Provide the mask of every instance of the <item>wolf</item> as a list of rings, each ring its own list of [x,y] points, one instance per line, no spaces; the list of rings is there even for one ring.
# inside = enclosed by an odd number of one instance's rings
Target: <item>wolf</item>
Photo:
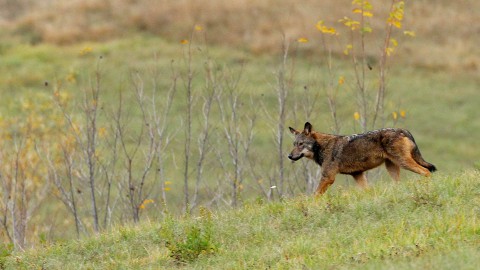
[[[384,163],[388,172],[393,179],[398,183],[400,176],[400,168],[406,169],[424,176],[429,177],[437,169],[434,165],[424,160],[416,143],[411,133],[407,130],[399,128],[387,128],[371,131],[361,134],[357,134],[346,136],[326,134],[312,130],[312,125],[308,122],[306,122],[302,131],[289,127],[290,132],[295,135],[294,148],[288,156],[291,161],[296,161],[304,157],[315,161],[322,169],[320,182],[315,192],[317,196],[323,194],[334,183],[336,174],[342,174],[351,175],[361,187],[367,187],[366,171],[377,167]]]

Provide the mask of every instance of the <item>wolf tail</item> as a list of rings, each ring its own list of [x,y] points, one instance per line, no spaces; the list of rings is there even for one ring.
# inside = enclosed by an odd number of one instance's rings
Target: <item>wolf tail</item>
[[[413,157],[413,159],[420,165],[424,167],[430,171],[430,172],[434,172],[438,170],[437,169],[436,166],[424,160],[420,153],[421,152],[417,149],[419,148],[417,146],[415,150],[414,148]]]
[[[411,133],[407,131],[408,133],[406,134],[409,138],[414,144],[414,148],[412,151],[412,156],[413,158],[418,164],[427,169],[431,172],[433,172],[437,171],[437,170],[436,166],[424,160],[416,143]]]

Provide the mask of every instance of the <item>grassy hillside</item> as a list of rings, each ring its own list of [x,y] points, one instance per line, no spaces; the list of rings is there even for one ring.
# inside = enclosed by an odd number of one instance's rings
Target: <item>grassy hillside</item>
[[[166,211],[173,217],[188,212],[214,211],[261,201],[277,201],[311,194],[319,179],[319,167],[312,163],[287,161],[292,139],[287,126],[300,128],[309,120],[317,131],[346,134],[362,132],[361,122],[368,117],[369,129],[384,127],[403,127],[412,132],[426,160],[436,165],[444,175],[480,168],[478,106],[480,102],[478,68],[478,26],[458,27],[475,20],[479,1],[421,1],[409,2],[397,1],[397,26],[387,23],[389,5],[385,1],[375,0],[372,18],[358,12],[357,6],[365,1],[306,1],[300,6],[291,0],[265,1],[161,1],[141,0],[37,1],[0,1],[0,186],[0,238],[20,249],[85,237],[132,222],[164,220]],[[387,73],[384,111],[374,125],[371,120],[383,72]],[[337,20],[346,15],[358,20],[364,17],[367,27],[353,30]],[[334,194],[354,185],[351,177],[339,176],[332,190]],[[382,168],[369,174],[372,185],[390,181]],[[320,20],[336,28],[341,35],[322,34],[315,25]],[[402,172],[402,179],[417,178],[411,172]],[[281,109],[281,89],[286,95]],[[365,92],[365,111],[360,89]],[[381,59],[388,59],[384,70]],[[332,119],[334,102],[336,121]]]
[[[75,222],[71,214],[59,198],[59,189],[55,187],[55,178],[46,171],[49,167],[41,160],[53,149],[59,149],[61,140],[69,131],[61,112],[54,103],[56,89],[66,96],[69,106],[68,111],[82,124],[83,93],[90,88],[97,64],[101,55],[102,87],[99,128],[106,131],[107,136],[98,138],[104,164],[109,165],[112,160],[109,146],[116,131],[112,123],[112,115],[119,103],[120,92],[128,100],[134,100],[132,79],[136,73],[144,79],[147,91],[151,91],[153,78],[157,78],[162,97],[171,83],[171,60],[185,79],[185,46],[147,35],[138,36],[102,43],[84,43],[68,46],[19,44],[14,41],[7,42],[0,52],[3,63],[0,67],[1,94],[0,123],[4,140],[1,150],[5,176],[12,176],[11,171],[18,150],[16,142],[21,142],[23,134],[33,134],[23,167],[33,175],[24,175],[28,183],[31,214],[26,233],[31,245],[38,246],[45,238],[50,241],[75,238]],[[452,173],[464,169],[478,166],[480,158],[478,151],[480,141],[474,136],[480,129],[479,123],[476,118],[480,97],[477,93],[478,79],[467,72],[417,68],[392,63],[386,107],[386,126],[404,127],[412,131],[426,160],[435,164],[440,171]],[[245,106],[241,107],[242,116],[257,115],[249,161],[251,165],[244,165],[244,176],[238,190],[239,200],[246,202],[264,197],[276,180],[278,171],[274,160],[276,145],[274,141],[277,124],[273,117],[277,110],[276,81],[280,59],[279,55],[257,57],[241,50],[209,47],[209,56],[221,70],[243,72],[239,84]],[[153,172],[147,180],[148,197],[138,198],[134,207],[140,207],[144,199],[155,201],[141,210],[141,218],[156,220],[165,209],[179,215],[183,206],[183,189],[185,93],[185,82],[181,80],[167,125],[171,143],[166,151],[160,152],[164,155],[164,175],[160,182]],[[289,94],[286,124],[299,128],[308,119],[318,131],[331,132],[333,124],[326,98],[327,75],[326,58],[321,55],[312,57],[309,52],[298,48],[296,57],[293,84]],[[199,187],[199,204],[207,203],[208,207],[223,208],[230,204],[232,165],[226,145],[223,122],[218,107],[212,111],[211,150],[205,160],[205,173]],[[107,219],[106,203],[107,183],[102,172],[98,172],[98,194],[101,216],[105,217],[104,228],[130,219],[126,163],[117,161],[116,180],[111,192],[113,214]],[[355,133],[360,131],[352,115],[357,109],[352,87],[354,83],[348,61],[338,58],[334,72],[339,75],[344,74],[346,83],[338,94],[338,116],[341,122],[341,134]],[[192,162],[198,162],[198,138],[202,123],[203,90],[206,84],[204,65],[206,59],[204,51],[195,50],[193,63],[195,74],[194,86],[196,90],[193,124],[195,135]],[[75,174],[74,195],[81,207],[79,213],[85,225],[84,235],[92,232],[89,190],[81,155],[74,164],[79,173]],[[286,180],[291,195],[308,194],[315,183],[306,185],[302,163],[285,163]],[[138,132],[140,112],[135,102],[126,102],[126,110],[130,145]],[[133,167],[137,176],[143,167],[144,156],[138,154]],[[193,164],[190,170],[190,193],[194,193],[194,183],[197,170]],[[406,110],[406,117],[395,122],[392,118],[392,111]],[[284,158],[290,150],[291,139],[285,129]],[[303,105],[315,100],[311,114],[307,118]],[[309,163],[311,181],[319,181],[314,175],[317,167]],[[351,178],[339,177],[338,182],[347,185],[353,185]],[[60,156],[57,171],[63,173],[65,164]],[[242,134],[248,134],[247,121],[242,121]],[[59,178],[68,189],[66,174]],[[3,209],[7,209],[8,203],[4,195]],[[402,172],[403,178],[410,177],[410,173]],[[86,48],[92,48],[91,52],[81,54]],[[161,183],[170,182],[168,187],[162,188]],[[49,215],[52,211],[58,213],[54,218]],[[306,94],[305,86],[312,92]],[[149,146],[146,140],[141,146]],[[42,170],[30,164],[38,164]],[[157,69],[158,77],[152,75]],[[226,164],[223,168],[219,158]]]
[[[322,198],[300,197],[279,202],[266,203],[262,201],[252,202],[237,210],[213,211],[202,209],[198,217],[172,218],[167,214],[161,222],[146,222],[134,227],[118,227],[107,233],[77,241],[67,241],[20,253],[14,253],[0,259],[2,269],[170,269],[174,267],[189,269],[197,268],[218,269],[319,269],[473,269],[480,261],[478,254],[480,250],[480,174],[476,171],[470,171],[460,174],[436,174],[430,179],[406,179],[396,186],[390,182],[379,183],[364,191],[346,187],[330,191]]]

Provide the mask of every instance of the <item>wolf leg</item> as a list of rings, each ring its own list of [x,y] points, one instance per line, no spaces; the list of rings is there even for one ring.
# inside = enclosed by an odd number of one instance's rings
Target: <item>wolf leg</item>
[[[400,167],[391,161],[387,159],[385,162],[385,165],[387,170],[390,175],[395,181],[395,182],[399,182],[400,176]]]
[[[368,182],[366,176],[364,172],[363,172],[356,174],[352,175],[354,178],[357,184],[362,188],[366,188],[368,186]]]
[[[412,140],[405,136],[403,139],[396,141],[393,149],[396,149],[389,153],[391,157],[390,159],[403,168],[424,176],[427,177],[431,176],[430,170],[421,165],[416,161],[412,155],[412,153],[415,154],[415,148],[417,148],[416,144]]]
[[[318,186],[315,193],[316,196],[319,196],[326,192],[326,191],[330,185],[331,186],[334,183],[335,179],[335,175],[331,176],[322,176],[322,177]]]

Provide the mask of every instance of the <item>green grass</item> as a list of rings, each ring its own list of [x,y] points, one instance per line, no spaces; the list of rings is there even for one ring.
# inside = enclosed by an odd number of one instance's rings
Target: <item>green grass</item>
[[[102,88],[99,127],[111,127],[111,114],[117,106],[120,91],[126,101],[126,109],[130,122],[128,135],[133,136],[141,123],[138,119],[139,111],[135,106],[132,90],[132,77],[138,73],[144,80],[147,92],[151,90],[153,71],[157,68],[161,97],[171,83],[172,63],[179,77],[178,90],[166,131],[173,137],[165,158],[165,180],[172,182],[165,205],[161,200],[158,182],[149,178],[147,184],[153,195],[148,198],[156,201],[143,210],[141,218],[156,220],[165,209],[178,216],[183,206],[183,188],[185,93],[184,87],[186,46],[149,35],[138,35],[102,43],[89,42],[66,46],[59,46],[48,44],[28,45],[7,39],[0,51],[3,65],[0,65],[0,95],[0,126],[3,132],[15,134],[33,115],[40,126],[50,127],[48,135],[36,140],[39,146],[56,141],[58,132],[64,129],[55,125],[54,119],[63,117],[52,103],[52,93],[55,87],[70,96],[69,111],[80,120],[83,91],[90,87],[97,63],[101,62]],[[387,126],[393,126],[391,112],[404,108],[408,115],[395,125],[411,130],[426,160],[436,165],[440,172],[449,173],[480,166],[479,141],[475,135],[480,131],[480,126],[475,117],[480,98],[477,94],[478,79],[470,73],[451,70],[417,68],[405,65],[401,54],[392,58],[385,110]],[[205,63],[209,60],[215,63],[219,73],[226,70],[231,74],[243,70],[239,83],[243,105],[239,115],[245,115],[257,108],[257,118],[250,158],[255,166],[254,175],[250,175],[250,168],[246,169],[239,197],[242,202],[248,203],[263,196],[256,182],[261,180],[263,188],[269,189],[270,181],[278,172],[272,152],[276,148],[274,137],[277,98],[275,93],[276,75],[282,58],[277,54],[256,56],[240,49],[206,46],[197,40],[193,45],[194,91],[195,98],[193,125],[192,165],[197,161],[197,138],[202,122],[202,95],[205,84]],[[331,132],[333,124],[326,98],[328,79],[325,55],[300,48],[296,53],[293,84],[288,96],[287,125],[298,128],[309,120],[317,131]],[[50,195],[38,203],[32,196],[32,203],[37,209],[32,215],[28,241],[31,245],[38,245],[45,240],[56,241],[75,238],[74,220],[63,204],[54,196]],[[345,85],[338,92],[338,114],[343,135],[360,131],[352,115],[357,110],[351,66],[346,59],[334,58],[334,81],[341,75],[345,76]],[[205,164],[205,171],[200,190],[200,205],[213,197],[212,193],[216,188],[223,189],[223,199],[213,207],[224,208],[229,202],[230,186],[225,172],[219,165],[217,154],[211,150]],[[231,166],[218,108],[212,110],[211,146],[221,152],[229,170]],[[286,179],[292,190],[291,195],[305,194],[301,163],[286,163],[285,167]],[[112,224],[123,223],[127,219],[125,182],[114,186],[112,197],[118,203],[112,218]],[[77,187],[84,192],[77,194],[81,207],[80,211],[88,232],[92,231],[88,188],[84,181],[78,181]],[[311,116],[307,118],[301,106],[316,95],[318,98]],[[354,182],[349,178],[339,176],[333,191],[343,185],[351,186]],[[5,157],[14,157],[10,142],[6,141],[2,152]],[[100,215],[104,215],[105,196],[99,195]],[[285,157],[290,150],[290,135],[286,129]],[[376,80],[369,83],[369,96],[374,98]],[[190,194],[192,194],[195,169],[191,168]],[[85,55],[79,54],[85,47],[92,47],[92,52]],[[141,157],[134,164],[136,170],[143,168]],[[367,77],[375,77],[378,71],[375,66]],[[417,177],[407,172],[402,172],[402,178]],[[104,150],[104,162],[109,163],[108,151]],[[108,149],[104,139],[98,149]],[[99,179],[99,189],[105,187],[103,179]],[[58,214],[53,219],[50,215],[51,211]],[[255,101],[253,107],[249,104],[250,98]],[[126,179],[123,174],[115,179]],[[43,184],[52,179],[43,178]],[[100,190],[98,194],[106,194],[105,190]],[[374,186],[378,179],[371,179]],[[49,194],[56,194],[53,187]],[[120,167],[126,164],[120,161]]]
[[[68,241],[8,255],[2,259],[3,267],[9,269],[167,269],[178,267],[188,269],[319,269],[473,269],[480,261],[478,254],[480,247],[480,174],[476,170],[457,174],[436,174],[430,179],[407,179],[396,185],[389,182],[381,182],[365,190],[342,187],[330,190],[326,195],[318,199],[302,196],[279,202],[266,203],[259,201],[250,203],[237,210],[219,211],[201,210],[199,216],[176,218],[167,215],[161,222],[145,222],[137,226],[118,227],[107,233],[77,241]]]
[[[436,165],[440,172],[430,181],[415,181],[419,176],[402,171],[402,184],[393,187],[383,174],[370,173],[372,188],[365,192],[356,190],[350,177],[339,176],[327,195],[317,201],[307,196],[301,163],[285,163],[286,184],[291,190],[282,202],[266,202],[259,186],[268,190],[278,175],[274,137],[277,115],[276,76],[283,58],[281,54],[281,27],[275,23],[287,9],[273,0],[279,9],[271,9],[272,1],[258,2],[260,9],[252,13],[250,6],[244,10],[239,5],[210,3],[197,8],[214,20],[195,21],[184,13],[192,7],[182,4],[176,10],[173,1],[161,11],[174,14],[161,29],[145,31],[121,29],[122,36],[92,36],[89,29],[84,29],[85,36],[62,43],[41,42],[43,19],[53,30],[50,16],[38,16],[24,23],[24,31],[0,30],[0,95],[0,162],[1,181],[4,193],[0,203],[1,213],[11,204],[6,187],[12,187],[13,160],[22,138],[31,138],[30,152],[22,157],[23,169],[20,174],[26,181],[28,200],[25,204],[29,218],[27,226],[27,246],[39,249],[11,255],[13,244],[0,245],[0,270],[5,264],[10,268],[173,268],[353,268],[467,268],[478,263],[478,171],[480,167],[478,106],[480,102],[477,55],[473,27],[458,31],[458,24],[476,16],[470,3],[439,5],[425,1],[412,5],[414,25],[406,22],[405,28],[417,31],[416,39],[400,38],[398,49],[389,61],[388,80],[384,125],[406,128],[412,132],[426,160]],[[85,175],[85,165],[77,155],[75,177],[75,194],[85,228],[80,241],[70,241],[76,237],[73,217],[62,203],[44,162],[47,149],[51,150],[66,129],[61,123],[62,115],[52,102],[53,90],[59,90],[68,97],[68,110],[81,125],[83,93],[91,87],[97,63],[101,72],[101,87],[99,128],[111,128],[113,115],[121,92],[128,120],[127,145],[132,144],[142,125],[132,90],[133,77],[140,76],[149,92],[155,78],[158,84],[157,108],[161,109],[165,94],[172,81],[172,73],[178,75],[178,90],[168,122],[167,131],[172,140],[164,153],[165,181],[171,182],[166,202],[162,201],[160,185],[153,173],[148,176],[146,185],[151,202],[141,213],[142,225],[122,228],[130,222],[125,166],[121,157],[115,172],[112,193],[112,224],[104,225],[103,234],[87,239],[93,233],[88,187],[81,175]],[[351,59],[340,54],[333,57],[333,76],[329,77],[326,54],[321,49],[320,35],[313,25],[319,19],[340,18],[351,10],[349,0],[342,9],[336,1],[327,1],[319,7],[288,11],[293,24],[288,67],[293,74],[286,112],[287,125],[299,128],[308,120],[318,131],[333,132],[326,92],[331,79],[335,84],[340,76],[345,76],[345,83],[338,91],[338,113],[342,134],[359,133],[359,127],[352,114],[358,110]],[[205,67],[211,65],[222,88],[239,73],[240,116],[255,114],[257,118],[249,159],[255,167],[245,169],[239,194],[242,209],[221,212],[229,206],[232,169],[218,106],[212,109],[210,151],[207,157],[199,194],[200,201],[193,217],[177,218],[183,210],[183,186],[186,58],[188,46],[179,44],[195,22],[205,29],[196,33],[192,45],[194,80],[193,130],[191,164],[198,161],[197,140],[201,128],[203,97],[207,83]],[[367,70],[367,96],[374,101],[378,82],[378,61],[371,53],[378,53],[378,46],[367,43],[372,70]],[[103,170],[97,170],[97,195],[101,217],[105,215],[106,187]],[[108,140],[114,132],[109,129],[97,148],[99,161],[108,164],[112,159]],[[239,25],[236,18],[245,14],[265,21],[259,25]],[[124,22],[142,23],[120,12],[123,24],[108,16],[108,23],[124,28]],[[135,180],[144,164],[142,147],[133,165]],[[317,97],[315,106],[308,118],[302,106]],[[146,14],[144,19],[155,18],[147,27],[157,26],[155,20],[166,17],[153,12]],[[394,123],[391,112],[405,110],[407,117]],[[290,150],[291,136],[285,129],[284,158]],[[77,12],[91,13],[80,2],[70,7]],[[189,174],[192,195],[196,170],[192,164]],[[34,5],[30,7],[36,15],[58,9],[40,10]],[[294,42],[301,35],[310,39],[306,45]],[[64,27],[57,35],[76,35]],[[239,125],[242,135],[247,133],[244,118]],[[0,238],[7,243],[10,239],[2,228]],[[81,51],[90,46],[93,51],[82,56]],[[8,231],[12,235],[12,219],[8,217]],[[444,16],[456,18],[446,26]],[[368,39],[377,42],[379,31]],[[206,46],[202,37],[207,38],[212,45]],[[107,40],[106,42],[83,42],[89,40]],[[225,167],[220,166],[219,158],[223,158]],[[56,165],[63,170],[61,158]],[[312,171],[318,167],[310,163]]]

